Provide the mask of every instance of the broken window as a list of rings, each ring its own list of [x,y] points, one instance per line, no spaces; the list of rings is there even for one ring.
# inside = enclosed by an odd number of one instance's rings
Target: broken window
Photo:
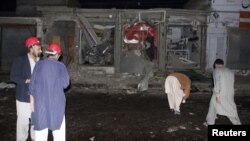
[[[196,29],[194,29],[194,27],[190,25],[179,25],[175,24],[177,25],[169,25],[167,29],[166,49],[167,53],[166,59],[167,63],[167,68],[193,68],[198,67],[200,66],[201,46],[200,48],[201,42],[201,37],[200,28]]]
[[[90,23],[86,18],[82,17],[78,19],[81,27],[80,34],[80,50],[79,63],[83,65],[88,65],[93,66],[91,65],[100,66],[113,66],[114,64],[114,35],[115,25],[114,23],[102,22],[92,22]]]

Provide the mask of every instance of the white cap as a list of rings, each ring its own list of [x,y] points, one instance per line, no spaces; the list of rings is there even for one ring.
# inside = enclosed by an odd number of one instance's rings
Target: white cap
[[[46,54],[49,54],[54,55],[58,53],[55,51],[45,51]]]

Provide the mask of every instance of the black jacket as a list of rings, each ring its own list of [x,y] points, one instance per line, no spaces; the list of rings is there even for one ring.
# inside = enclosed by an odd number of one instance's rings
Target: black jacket
[[[16,98],[18,101],[25,102],[29,102],[28,88],[29,84],[25,84],[26,79],[30,79],[31,77],[31,67],[29,62],[28,55],[24,55],[26,56],[23,56],[16,58],[13,62],[10,75],[10,80],[16,83]]]

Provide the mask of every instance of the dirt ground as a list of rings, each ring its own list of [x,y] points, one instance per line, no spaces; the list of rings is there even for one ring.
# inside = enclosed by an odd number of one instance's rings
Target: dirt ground
[[[210,98],[210,94],[192,94],[186,103],[181,105],[181,115],[175,115],[169,111],[167,97],[163,92],[158,92],[131,94],[115,94],[93,93],[84,93],[79,90],[77,91],[71,90],[66,93],[67,100],[66,117],[66,135],[68,141],[167,141],[180,141],[203,140],[207,140],[207,127],[203,125],[207,112]],[[15,104],[14,89],[5,89],[0,91],[0,141],[15,141],[16,111]],[[250,124],[250,96],[236,94],[235,99],[238,109],[239,116],[243,124]],[[219,116],[215,123],[220,124],[231,124],[227,117]],[[53,140],[50,131],[49,141]]]

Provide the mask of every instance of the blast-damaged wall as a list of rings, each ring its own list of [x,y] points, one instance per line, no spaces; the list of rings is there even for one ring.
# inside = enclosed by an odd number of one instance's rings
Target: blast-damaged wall
[[[74,52],[75,46],[75,27],[76,25],[74,21],[55,21],[48,31],[46,31],[45,40],[46,44],[54,43],[58,43],[61,44],[63,50],[62,61],[67,65],[68,65],[74,61],[75,51]]]
[[[84,86],[94,86],[103,87],[106,89],[112,88],[121,89],[130,89],[147,90],[154,81],[160,88],[162,81],[159,84],[156,76],[162,80],[166,77],[168,66],[167,48],[166,41],[168,35],[167,33],[170,26],[187,27],[191,31],[198,29],[206,23],[206,12],[198,14],[194,11],[189,11],[162,9],[158,10],[139,10],[93,9],[82,9],[62,7],[39,7],[38,10],[41,15],[39,18],[43,22],[36,24],[41,28],[37,34],[41,38],[42,46],[46,49],[48,44],[55,42],[60,43],[63,47],[63,61],[67,66],[71,75],[72,83]],[[197,56],[199,56],[204,48],[204,44],[200,43],[200,47]],[[196,57],[197,65],[195,69],[204,61]],[[187,35],[194,32],[181,32],[180,39],[183,34]],[[176,53],[174,55],[177,61],[181,59]],[[187,69],[187,66],[181,66],[180,69]],[[200,31],[198,36],[204,36]],[[203,37],[198,37],[203,41]],[[177,40],[183,41],[178,38]],[[189,40],[184,41],[189,42]]]

